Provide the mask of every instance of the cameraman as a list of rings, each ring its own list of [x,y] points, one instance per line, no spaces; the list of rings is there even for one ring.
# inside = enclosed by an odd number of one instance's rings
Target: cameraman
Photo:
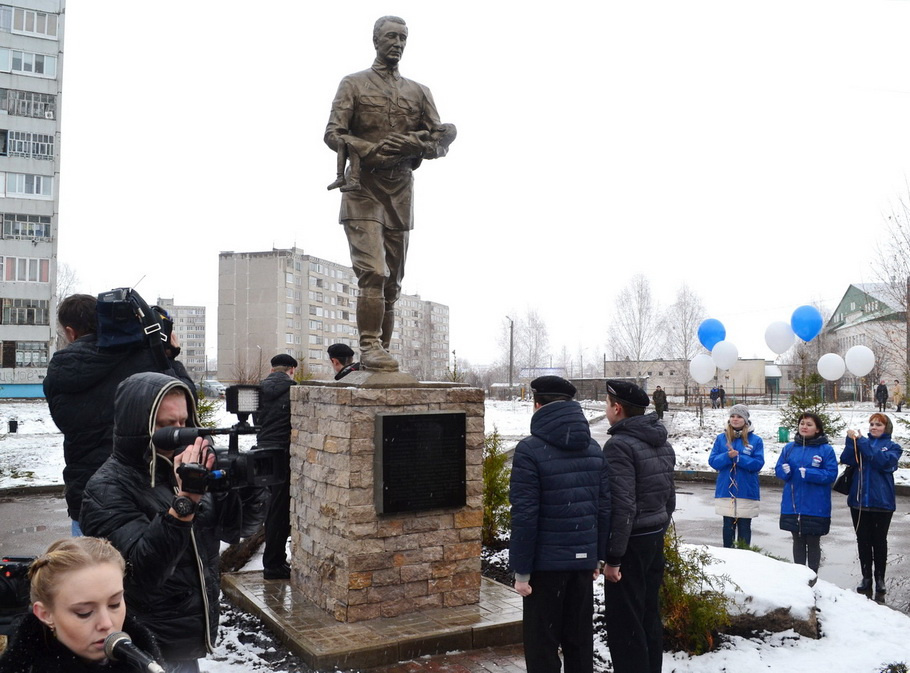
[[[217,515],[211,495],[186,492],[177,471],[180,465],[199,463],[211,470],[215,457],[202,437],[180,453],[158,449],[151,444],[152,431],[167,427],[199,427],[191,391],[183,382],[163,374],[149,372],[132,375],[118,387],[114,404],[113,454],[89,481],[84,491],[80,522],[86,535],[108,538],[128,562],[124,586],[128,610],[154,633],[172,673],[194,673],[199,670],[197,659],[210,652],[217,633],[219,602],[218,558],[215,531]]]
[[[83,489],[90,478],[111,454],[114,419],[114,397],[119,383],[134,373],[161,370],[149,348],[141,344],[116,348],[100,348],[97,344],[97,300],[93,295],[75,294],[63,299],[58,308],[58,321],[69,345],[55,353],[51,359],[43,385],[44,393],[53,420],[63,436],[65,466],[63,472],[68,515],[72,520],[72,535],[81,535],[79,518]],[[166,369],[165,374],[176,375],[172,369]]]

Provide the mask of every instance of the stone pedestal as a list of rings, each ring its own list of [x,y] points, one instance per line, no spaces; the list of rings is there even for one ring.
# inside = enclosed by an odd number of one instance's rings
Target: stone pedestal
[[[338,383],[310,381],[292,388],[291,496],[292,584],[315,604],[343,622],[354,622],[380,617],[392,617],[429,608],[469,605],[479,601],[481,579],[482,465],[484,430],[483,391],[457,384],[408,382],[404,375],[385,375],[386,379],[359,372]],[[466,413],[466,503],[464,507],[379,515],[374,505],[374,436],[377,413],[408,414],[457,411]]]

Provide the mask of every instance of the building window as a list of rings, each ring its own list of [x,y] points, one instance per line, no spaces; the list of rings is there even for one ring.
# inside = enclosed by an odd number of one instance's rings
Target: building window
[[[21,131],[9,131],[7,140],[5,144],[7,156],[13,156],[50,160],[54,159],[54,135],[40,134]]]
[[[56,56],[23,51],[0,48],[0,71],[21,74],[38,76],[52,79],[56,77]]]
[[[47,283],[49,275],[49,259],[27,258],[6,257],[1,259],[0,270],[4,281],[32,282],[38,282]]]
[[[0,324],[9,325],[49,325],[49,300],[2,298],[2,313],[0,313]]]
[[[22,341],[16,342],[15,363],[15,367],[45,367],[48,363],[48,344],[45,342],[39,342]]]
[[[41,239],[46,240],[50,240],[51,236],[51,218],[48,216],[2,213],[3,229],[3,238]]]
[[[0,5],[0,31],[22,34],[53,39],[58,39],[58,15],[44,12],[5,5]]]
[[[6,192],[7,196],[17,196],[25,198],[51,198],[53,194],[53,177],[33,174],[13,173],[6,173]]]
[[[54,119],[56,111],[56,99],[54,95],[41,93],[0,88],[0,110],[4,110],[11,115],[39,118]]]

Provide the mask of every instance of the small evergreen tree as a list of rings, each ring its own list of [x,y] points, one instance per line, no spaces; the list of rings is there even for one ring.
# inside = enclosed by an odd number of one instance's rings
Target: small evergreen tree
[[[665,568],[664,580],[660,590],[661,612],[663,616],[665,649],[672,651],[680,650],[697,655],[714,649],[717,645],[717,636],[723,628],[729,625],[729,599],[722,591],[725,584],[732,583],[728,575],[716,576],[706,572],[706,567],[715,561],[704,546],[681,549],[681,540],[676,533],[675,526],[671,525],[664,538]]]
[[[218,403],[217,398],[209,398],[200,390],[198,394],[198,398],[196,408],[197,413],[201,427],[211,428],[217,426],[217,415]]]
[[[502,450],[502,437],[494,426],[494,431],[485,435],[482,474],[484,485],[482,504],[483,508],[482,541],[483,545],[492,546],[496,544],[500,531],[505,532],[510,529],[509,488],[511,470],[507,466],[509,455]]]
[[[788,400],[786,405],[780,409],[780,422],[782,426],[792,429],[798,427],[798,421],[801,414],[807,412],[817,414],[824,424],[825,434],[830,437],[841,432],[846,426],[840,415],[828,412],[828,405],[824,400],[822,394],[824,381],[820,374],[814,372],[804,374],[794,380],[795,388]]]

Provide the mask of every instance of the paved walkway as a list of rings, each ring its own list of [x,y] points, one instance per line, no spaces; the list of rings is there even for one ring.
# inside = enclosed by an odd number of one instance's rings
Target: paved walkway
[[[369,669],[369,673],[525,673],[526,669],[522,645],[511,645],[435,656]]]

